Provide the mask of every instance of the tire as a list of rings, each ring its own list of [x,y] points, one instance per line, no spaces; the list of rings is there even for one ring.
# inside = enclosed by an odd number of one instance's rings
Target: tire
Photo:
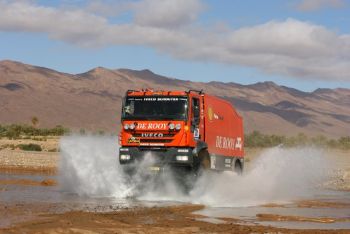
[[[201,150],[198,155],[199,159],[199,170],[209,170],[211,167],[210,157],[208,152],[205,148],[204,150]]]
[[[206,170],[210,169],[210,159],[208,151],[205,149],[206,150],[201,150],[198,155],[200,164],[200,168],[204,170]]]
[[[234,172],[238,174],[238,175],[242,175],[243,171],[242,165],[240,161],[238,160],[237,159],[234,163],[233,167],[232,167]]]
[[[196,180],[195,174],[193,172],[192,168],[188,167],[175,167],[170,170],[172,170],[174,182],[178,185],[177,186],[183,194],[189,194],[189,193],[192,189]]]

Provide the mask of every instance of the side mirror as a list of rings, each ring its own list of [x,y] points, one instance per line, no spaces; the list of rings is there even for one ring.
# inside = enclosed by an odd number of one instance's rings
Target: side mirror
[[[124,109],[124,113],[130,114],[131,113],[130,106],[125,106]]]

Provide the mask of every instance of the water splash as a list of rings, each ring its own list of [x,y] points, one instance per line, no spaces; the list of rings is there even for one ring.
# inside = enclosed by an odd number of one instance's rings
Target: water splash
[[[243,176],[238,176],[229,172],[225,172],[220,174],[208,173],[204,175],[199,180],[195,188],[191,193],[191,197],[196,198],[192,201],[212,206],[230,207],[251,206],[273,202],[286,202],[303,198],[310,198],[319,192],[317,188],[321,181],[325,179],[329,165],[321,150],[310,148],[297,148],[291,149],[273,148],[263,152],[253,164],[250,170],[246,172]]]
[[[158,201],[162,200],[186,202],[214,206],[227,207],[250,206],[272,202],[287,201],[314,196],[317,192],[316,185],[323,180],[329,167],[329,163],[325,158],[322,151],[314,148],[297,148],[291,149],[275,148],[264,151],[247,171],[241,177],[231,172],[225,172],[221,173],[211,172],[204,173],[197,181],[192,191],[188,194],[183,193],[175,181],[172,173],[165,173],[156,179],[145,179],[145,174],[148,166],[153,164],[151,155],[138,165],[138,170],[132,183],[128,181],[118,161],[118,150],[117,139],[108,137],[80,136],[63,137],[60,144],[61,156],[59,179],[62,189],[81,195],[96,197],[110,197],[123,198],[129,196],[136,196],[140,200]],[[140,191],[139,184],[143,185]]]
[[[70,136],[61,139],[60,144],[61,158],[59,168],[59,184],[61,185],[63,190],[75,193],[82,196],[94,196],[98,197],[107,196],[124,197],[130,195],[130,189],[126,186],[118,159],[118,150],[117,139],[109,137],[79,136]]]

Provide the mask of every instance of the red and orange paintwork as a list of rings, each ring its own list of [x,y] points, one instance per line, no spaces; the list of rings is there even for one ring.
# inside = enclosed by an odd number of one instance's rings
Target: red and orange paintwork
[[[171,123],[177,124],[181,124],[181,129],[177,131],[173,130],[172,131],[177,133],[172,137],[162,137],[162,139],[172,139],[171,143],[164,143],[157,146],[168,147],[195,147],[197,143],[191,131],[191,117],[193,116],[192,109],[192,98],[198,98],[200,101],[200,122],[199,127],[200,135],[200,139],[208,144],[208,152],[213,155],[244,157],[244,153],[243,146],[244,142],[243,127],[243,121],[230,102],[211,95],[198,93],[199,92],[173,91],[157,91],[148,90],[144,91],[132,91],[127,93],[128,96],[188,96],[188,117],[187,121],[178,121],[160,120],[155,121],[133,120],[123,120],[121,125],[137,123],[137,127],[132,131],[121,128],[120,141],[120,146],[133,146],[137,147],[142,146],[149,146],[146,144],[143,145],[138,142],[130,142],[129,140],[134,133],[155,132],[166,134],[170,132],[168,128],[161,128],[153,129],[144,128],[140,129],[139,126],[158,124],[162,126],[167,126]],[[227,148],[219,147],[217,140],[221,137],[232,139],[240,138],[242,146],[241,148]]]

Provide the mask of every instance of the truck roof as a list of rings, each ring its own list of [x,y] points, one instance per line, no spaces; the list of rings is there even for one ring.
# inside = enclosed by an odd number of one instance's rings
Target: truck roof
[[[187,91],[171,90],[160,90],[156,91],[149,89],[145,89],[147,90],[128,90],[126,93],[127,96],[183,96],[187,95],[191,92],[196,92],[200,94],[202,94],[202,91],[192,90]]]

